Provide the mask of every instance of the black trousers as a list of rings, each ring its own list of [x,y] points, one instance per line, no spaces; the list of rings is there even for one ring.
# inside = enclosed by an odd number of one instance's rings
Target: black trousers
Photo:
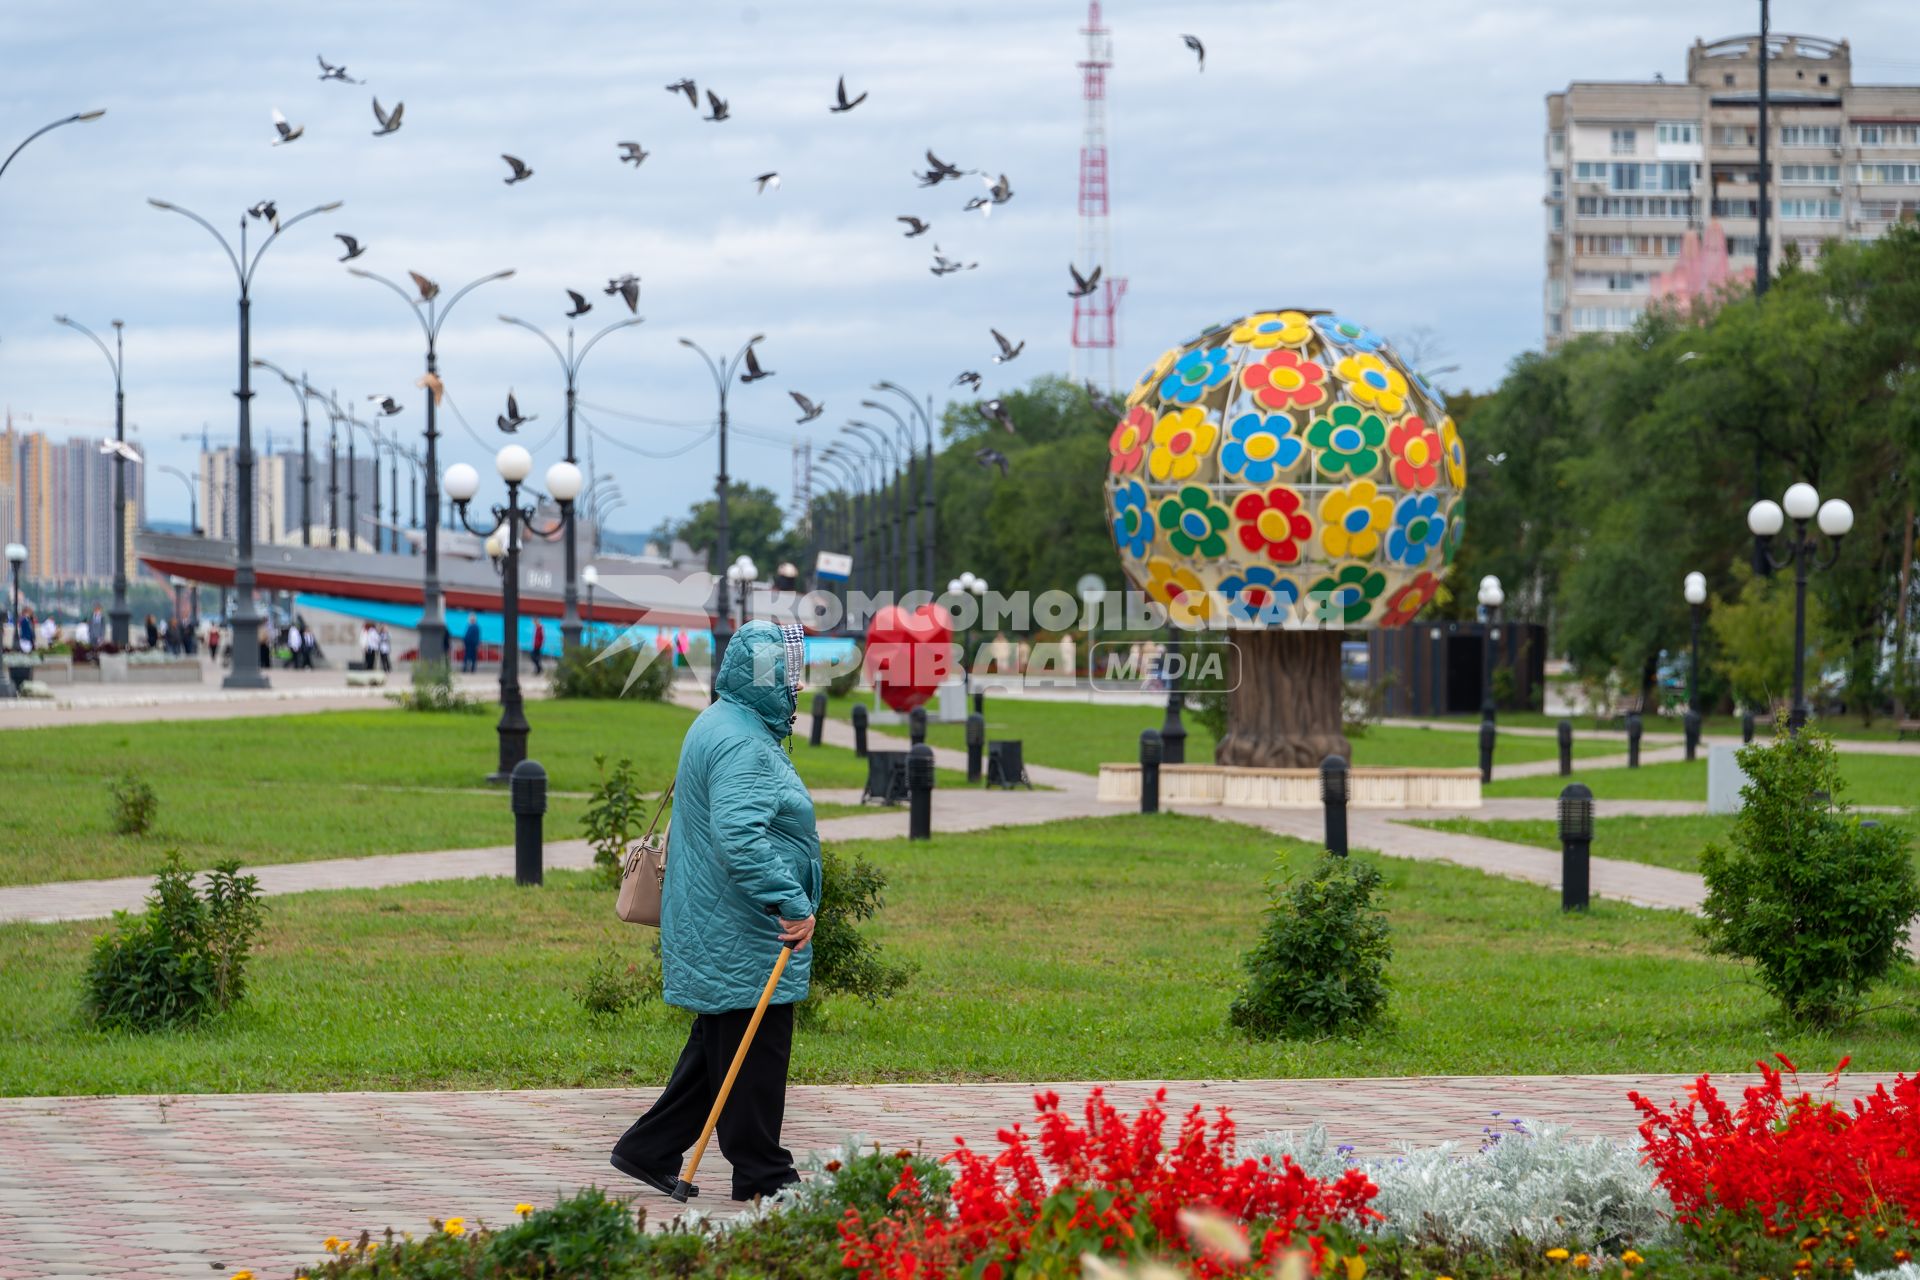
[[[790,1152],[780,1144],[794,1018],[792,1005],[768,1006],[715,1128],[720,1151],[733,1168],[732,1199],[741,1200],[772,1193],[799,1179]],[[687,1041],[664,1091],[650,1108],[615,1144],[614,1154],[650,1172],[674,1181],[684,1170],[684,1158],[698,1138],[753,1012],[749,1008],[720,1013],[696,1015]]]

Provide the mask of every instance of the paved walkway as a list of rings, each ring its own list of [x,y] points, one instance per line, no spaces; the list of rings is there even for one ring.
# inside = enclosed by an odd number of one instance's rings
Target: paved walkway
[[[616,1175],[604,1162],[612,1140],[655,1096],[652,1089],[607,1090],[0,1099],[0,1279],[21,1280],[129,1275],[221,1278],[243,1267],[271,1277],[322,1257],[321,1239],[384,1229],[423,1231],[436,1216],[507,1223],[519,1201],[543,1205],[579,1187],[598,1183],[638,1197],[656,1222],[679,1210],[671,1200]],[[1324,1123],[1333,1137],[1371,1155],[1400,1143],[1476,1142],[1493,1115],[1565,1122],[1582,1133],[1632,1141],[1635,1119],[1625,1094],[1634,1088],[1662,1101],[1682,1096],[1689,1076],[1570,1076],[1169,1082],[1167,1108],[1176,1117],[1192,1105],[1229,1107],[1243,1136]],[[1005,1084],[794,1087],[789,1096],[784,1138],[797,1153],[826,1150],[852,1137],[944,1155],[956,1135],[992,1151],[997,1127],[1031,1118],[1034,1089],[1052,1087],[1074,1105],[1090,1086]],[[715,1147],[700,1170],[698,1210],[728,1213],[729,1170]],[[1158,1085],[1129,1081],[1106,1086],[1116,1106],[1136,1110]],[[1888,1076],[1848,1077],[1844,1096],[1857,1096]],[[1725,1078],[1734,1097],[1744,1077]]]

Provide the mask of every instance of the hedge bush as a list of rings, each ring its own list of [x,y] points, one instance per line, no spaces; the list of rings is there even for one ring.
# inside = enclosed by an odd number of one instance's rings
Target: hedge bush
[[[238,874],[238,861],[223,861],[210,872],[204,893],[197,891],[178,851],[171,851],[140,916],[117,912],[113,930],[96,938],[86,970],[84,1000],[91,1017],[103,1027],[145,1031],[195,1023],[237,1004],[245,994],[245,968],[262,923],[258,884],[255,876]]]
[[[1249,981],[1230,1007],[1230,1023],[1260,1038],[1308,1038],[1364,1028],[1383,1015],[1388,995],[1385,973],[1391,954],[1390,928],[1375,899],[1384,877],[1372,862],[1327,853],[1307,875],[1278,885],[1274,891],[1260,940],[1243,959]]]

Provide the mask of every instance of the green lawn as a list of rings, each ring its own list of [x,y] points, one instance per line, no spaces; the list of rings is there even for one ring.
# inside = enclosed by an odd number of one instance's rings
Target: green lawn
[[[512,843],[513,827],[504,792],[483,782],[498,758],[493,715],[415,713],[386,709],[222,720],[78,726],[0,731],[0,885],[148,873],[173,846],[202,866],[228,855],[252,864]],[[667,703],[534,701],[525,707],[532,729],[528,754],[546,767],[553,792],[585,793],[596,784],[595,753],[631,758],[648,791],[664,788],[693,712]],[[108,782],[129,771],[147,779],[159,798],[157,827],[144,838],[113,834]],[[866,767],[845,748],[807,749],[801,739],[793,754],[802,777],[813,787],[859,787]],[[549,838],[575,838],[586,800],[556,794],[546,815]],[[943,773],[940,785],[964,785],[964,774]]]
[[[1690,872],[1699,871],[1699,853],[1709,842],[1727,842],[1733,820],[1730,816],[1698,815],[1672,816],[1619,816],[1596,819],[1592,856],[1657,865]],[[1487,820],[1452,818],[1410,824],[1480,836],[1559,851],[1558,823],[1553,820]]]
[[[1669,799],[1705,802],[1707,793],[1707,761],[1704,753],[1692,763],[1678,762],[1645,766],[1637,770],[1618,768],[1584,771],[1576,767],[1570,779],[1552,775],[1495,781],[1484,789],[1487,796],[1556,796],[1567,783],[1578,780],[1589,786],[1597,797],[1617,799]],[[1920,756],[1868,755],[1842,752],[1838,756],[1840,771],[1847,784],[1843,799],[1857,805],[1920,806]]]
[[[987,738],[1021,738],[1026,762],[1094,774],[1102,762],[1136,761],[1141,730],[1162,727],[1165,707],[1098,701],[1058,701],[989,696],[986,701]],[[1478,735],[1439,730],[1374,725],[1352,742],[1355,765],[1414,767],[1478,767]],[[1496,738],[1495,763],[1516,763],[1557,757],[1556,741],[1508,734]],[[1212,762],[1213,737],[1190,712],[1182,718],[1188,731],[1186,760],[1193,763]],[[927,739],[935,745],[964,749],[964,725],[945,725],[929,722]],[[1622,752],[1621,744],[1575,740],[1575,757]],[[853,698],[831,700],[829,714],[843,720],[850,714]],[[876,731],[906,736],[905,725],[876,727]],[[810,713],[811,704],[803,695],[803,711]],[[871,706],[871,694],[857,695]]]
[[[1265,832],[1199,817],[1130,816],[855,847],[892,879],[874,937],[920,970],[904,994],[876,1009],[837,1001],[795,1044],[796,1081],[1240,1078],[1409,1074],[1735,1071],[1775,1049],[1816,1065],[1852,1052],[1857,1070],[1908,1069],[1920,1054],[1919,978],[1873,1002],[1896,1001],[1841,1035],[1822,1036],[1786,1027],[1736,965],[1702,956],[1686,917],[1601,901],[1586,915],[1561,914],[1555,892],[1440,864],[1387,860],[1386,904],[1396,933],[1391,1024],[1359,1037],[1293,1044],[1249,1042],[1225,1025],[1242,954],[1254,939],[1276,842]],[[643,959],[653,934],[611,923],[607,891],[585,875],[555,875],[538,891],[495,879],[272,899],[246,1006],[204,1030],[134,1038],[89,1030],[75,1004],[92,924],[0,927],[1,1089],[12,1094],[630,1085],[664,1080],[684,1035],[684,1015],[659,1006],[608,1025],[587,1019],[568,994],[603,950]],[[1281,842],[1289,867],[1312,855],[1305,844]]]

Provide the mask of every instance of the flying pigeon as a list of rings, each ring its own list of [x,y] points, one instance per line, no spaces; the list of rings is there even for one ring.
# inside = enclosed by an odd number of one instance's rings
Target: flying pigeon
[[[757,194],[765,194],[769,189],[778,190],[780,183],[780,175],[773,170],[756,176],[753,180],[757,185]]]
[[[1003,478],[1008,475],[1009,461],[1004,453],[990,447],[980,447],[974,454],[975,460],[983,467],[997,467]]]
[[[339,261],[344,262],[350,261],[362,255],[366,249],[354,236],[336,233],[334,237],[342,242],[345,252]]]
[[[740,381],[744,384],[756,381],[772,375],[772,371],[762,369],[759,364],[753,347],[750,343],[746,350],[745,357],[746,371],[741,377]]]
[[[403,406],[396,402],[391,396],[368,395],[369,401],[378,401],[381,416],[395,416],[403,411]]]
[[[702,118],[712,122],[726,121],[729,117],[728,103],[719,97],[709,88],[706,93],[711,109],[710,114]]]
[[[952,164],[941,160],[930,149],[925,153],[930,169],[930,175],[937,175],[936,180],[956,179],[962,175],[962,171]]]
[[[1025,344],[1024,339],[1018,345],[1010,343],[1008,339],[996,330],[990,329],[990,333],[1000,348],[1000,354],[993,357],[993,363],[999,364],[1011,361],[1021,353]]]
[[[965,385],[976,391],[980,388],[982,375],[974,371],[964,371],[954,379],[950,385],[956,387]]]
[[[1197,36],[1185,33],[1182,37],[1185,46],[1197,54],[1199,71],[1204,71],[1205,55],[1205,46]]]
[[[943,176],[937,171],[931,170],[924,174],[910,169],[910,173],[919,180],[919,186],[923,188],[936,186],[943,180]]]
[[[665,87],[668,92],[684,93],[693,109],[698,111],[699,105],[698,91],[694,81],[690,78],[684,78]]]
[[[272,145],[277,146],[286,144],[296,140],[304,134],[304,126],[292,126],[279,109],[275,108],[272,112],[272,119],[279,137]]]
[[[272,200],[264,200],[257,203],[247,211],[249,216],[272,223],[278,231],[277,205]]]
[[[444,384],[441,378],[435,373],[428,372],[415,382],[416,386],[430,391],[434,405],[437,406],[444,401]]]
[[[1509,455],[1505,450],[1497,454],[1487,454],[1486,458],[1489,464],[1496,466],[1501,465]]]
[[[419,291],[421,301],[430,301],[437,297],[440,287],[437,283],[417,272],[409,271],[410,276]]]
[[[637,304],[640,293],[640,282],[637,276],[627,274],[609,280],[603,293],[610,296],[617,295],[621,296],[628,306],[631,313],[637,313]]]
[[[790,391],[789,395],[801,409],[803,416],[796,420],[799,425],[815,420],[824,412],[824,404],[816,404],[807,396],[796,391]]]
[[[904,233],[906,238],[913,238],[924,233],[930,229],[930,224],[917,217],[909,216],[898,216],[895,220],[908,224],[909,230]]]
[[[317,55],[317,60],[322,71],[318,78],[323,81],[333,80],[351,84],[358,84],[364,82],[351,79],[347,74],[347,68],[343,65],[336,66],[328,63],[322,55]]]
[[[391,112],[384,111],[376,96],[372,101],[372,109],[380,128],[372,133],[374,137],[382,136],[396,132],[401,126],[404,109],[404,102],[398,102]]]
[[[131,444],[117,440],[103,440],[100,444],[100,453],[105,456],[116,456],[132,463],[139,464],[143,462],[143,458]]]
[[[978,210],[982,213],[983,217],[990,217],[994,201],[986,197],[971,197],[963,207],[963,212],[970,212]]]
[[[517,431],[520,426],[535,419],[537,415],[521,415],[516,398],[511,388],[507,394],[506,413],[496,417],[497,426],[502,432],[511,434]]]
[[[615,144],[623,150],[619,158],[621,162],[633,164],[637,169],[650,154],[636,141],[622,141]]]
[[[991,200],[996,204],[1004,204],[1011,199],[1013,192],[1007,177],[1003,172],[999,177],[997,182],[990,182],[983,176],[982,180],[987,186]]]
[[[591,310],[592,306],[580,292],[569,289],[566,291],[573,304],[572,309],[565,313],[568,318],[575,318],[584,314]]]
[[[1084,384],[1091,404],[1101,414],[1116,419],[1122,416],[1124,412],[1123,408],[1113,400],[1109,394],[1099,388],[1089,380]]]
[[[1068,296],[1072,298],[1086,297],[1094,291],[1100,279],[1102,268],[1096,265],[1090,276],[1083,276],[1071,263],[1069,269],[1075,284],[1074,289],[1070,290]]]
[[[533,171],[529,168],[518,158],[511,155],[502,154],[501,158],[507,163],[512,171],[512,176],[503,180],[506,185],[512,185],[525,180],[533,176]]]
[[[1016,428],[1005,404],[1000,398],[993,398],[979,406],[980,413],[988,420],[1001,426],[1010,434],[1016,433]]]
[[[936,243],[933,247],[934,265],[928,269],[933,274],[940,276],[977,268],[978,262],[963,263],[945,256]]]
[[[837,87],[837,104],[829,108],[832,113],[843,113],[851,110],[867,99],[868,95],[865,91],[852,100],[848,99],[844,76],[840,76]]]

